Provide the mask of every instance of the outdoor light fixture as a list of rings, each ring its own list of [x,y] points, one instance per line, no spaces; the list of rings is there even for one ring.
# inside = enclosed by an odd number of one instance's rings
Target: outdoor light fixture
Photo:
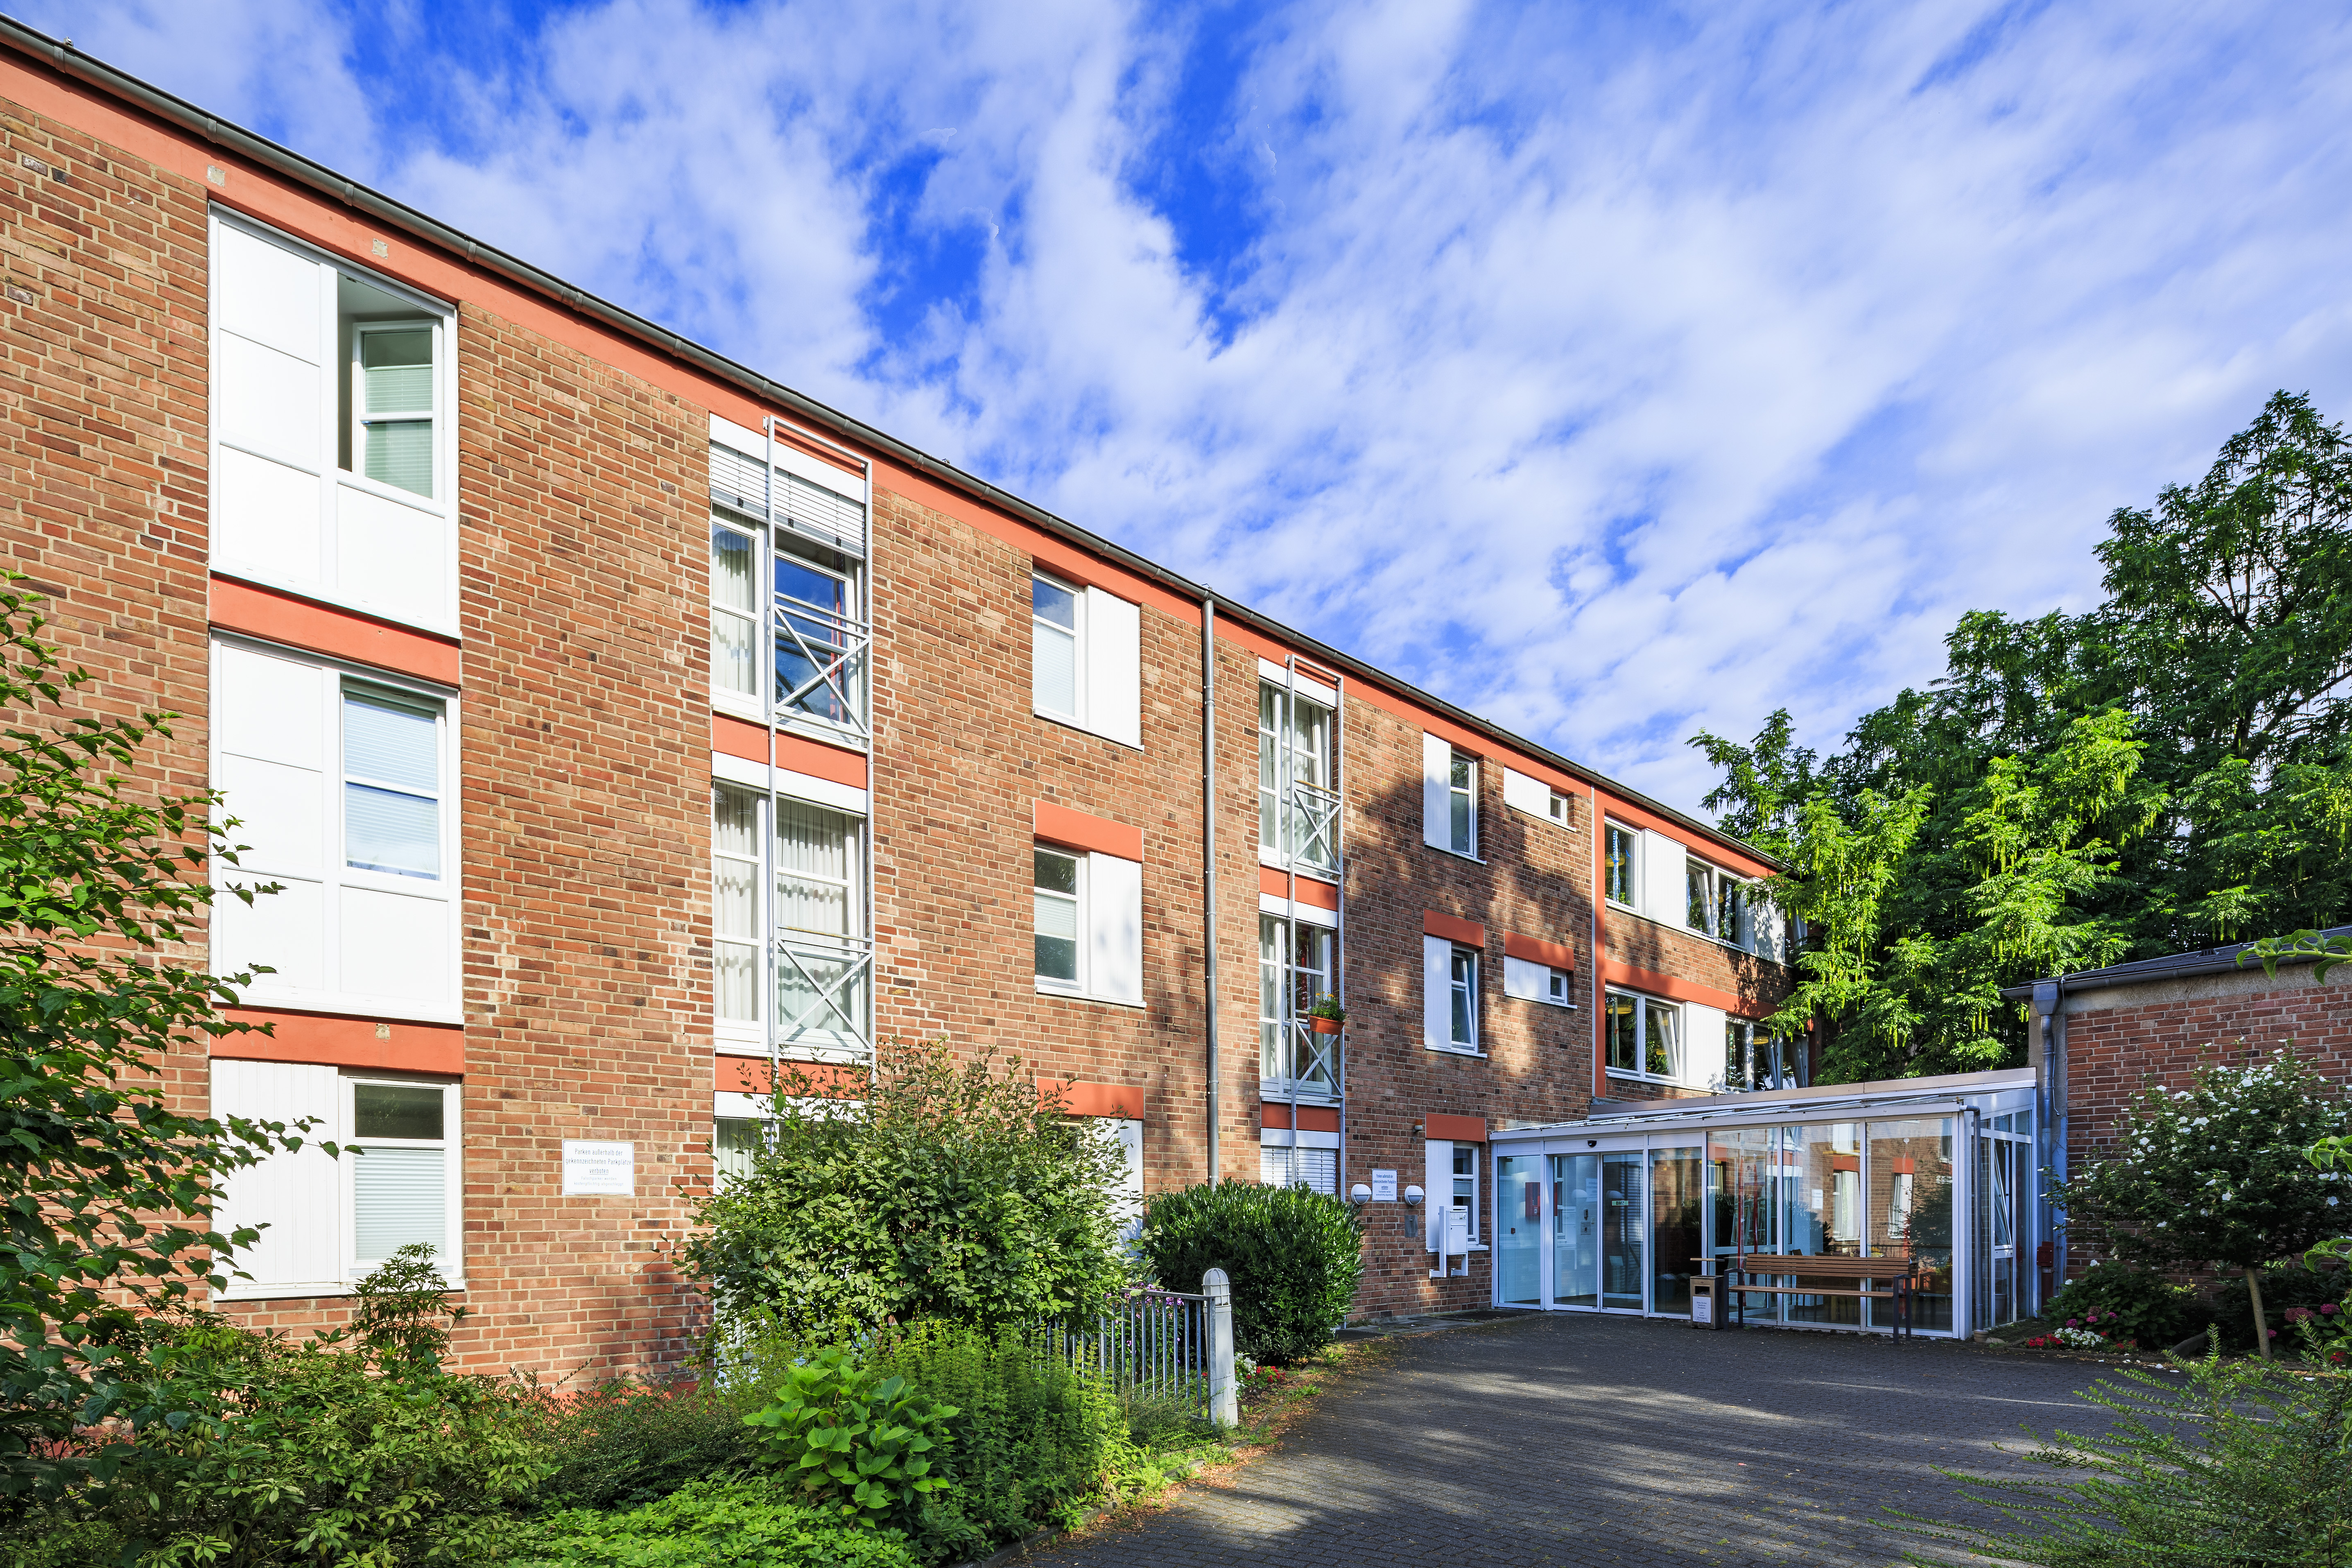
[[[1423,1189],[1420,1185],[1409,1184],[1404,1189],[1402,1196],[1403,1203],[1410,1207],[1417,1207],[1423,1203],[1424,1196]]]
[[[1588,1148],[1597,1147],[1597,1140],[1588,1140]]]
[[[1351,1186],[1349,1196],[1351,1203],[1358,1205],[1368,1204],[1371,1200],[1372,1193],[1370,1184],[1358,1182]]]

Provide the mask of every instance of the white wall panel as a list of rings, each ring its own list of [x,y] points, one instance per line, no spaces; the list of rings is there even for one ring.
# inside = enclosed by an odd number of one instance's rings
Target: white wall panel
[[[1643,829],[1641,864],[1642,900],[1639,912],[1652,919],[1680,928],[1686,923],[1688,906],[1685,871],[1688,855],[1685,845],[1654,830]]]
[[[315,1147],[315,1140],[340,1138],[341,1084],[335,1068],[310,1065],[215,1059],[212,1063],[212,1112],[216,1118],[235,1115],[292,1124],[307,1117],[321,1122],[303,1134],[307,1145],[296,1153],[278,1152],[227,1178],[214,1227],[226,1233],[243,1225],[267,1225],[257,1244],[235,1260],[252,1281],[233,1280],[233,1292],[271,1286],[335,1286],[341,1279],[341,1176],[334,1160]]]
[[[221,449],[215,480],[213,542],[215,559],[224,567],[315,589],[320,583],[320,480],[312,475],[269,459],[226,447]]]
[[[211,937],[214,971],[224,973],[242,972],[257,964],[267,964],[276,972],[257,978],[257,988],[324,993],[332,987],[326,963],[327,911],[322,884],[282,878],[238,878],[246,886],[270,879],[281,883],[280,892],[257,895],[252,904],[225,894],[213,906]]]
[[[1443,937],[1423,935],[1424,973],[1424,1044],[1433,1048],[1454,1049],[1450,1026],[1450,987],[1452,943]]]
[[[1424,731],[1423,753],[1424,811],[1424,843],[1439,848],[1451,848],[1450,808],[1451,744],[1441,737]]]
[[[215,784],[227,797],[226,814],[238,821],[229,830],[232,842],[249,846],[239,857],[242,870],[265,874],[289,873],[318,878],[325,873],[325,794],[320,774],[316,771],[224,752],[215,768]]]
[[[1707,1084],[1724,1074],[1727,1064],[1726,1043],[1727,1014],[1721,1009],[1692,1002],[1684,1005],[1685,1046],[1684,1081],[1693,1084]]]
[[[1139,1005],[1143,1002],[1141,910],[1142,899],[1142,868],[1141,863],[1098,853],[1089,856],[1087,898],[1089,993],[1104,998]]]
[[[446,595],[445,522],[440,516],[348,486],[336,487],[337,591],[341,596],[402,621],[437,625],[452,620]]]
[[[326,767],[324,689],[330,675],[320,667],[232,645],[219,647],[218,680],[214,696],[214,744],[223,752],[317,770]]]
[[[220,338],[215,420],[222,439],[315,472],[320,466],[322,374],[320,366],[226,332]]]
[[[318,363],[323,358],[320,342],[322,268],[311,257],[267,241],[233,224],[220,223],[215,228],[215,264],[219,281],[218,325],[226,331],[299,359]]]
[[[1109,739],[1140,749],[1139,606],[1091,586],[1086,590],[1086,648],[1084,677],[1087,682],[1086,709],[1087,727]]]
[[[445,900],[407,896],[364,888],[345,888],[341,891],[340,929],[341,989],[360,994],[444,1005],[451,1003],[450,906]]]
[[[1503,773],[1503,793],[1506,805],[1535,816],[1549,819],[1551,788],[1544,782],[1506,767]]]

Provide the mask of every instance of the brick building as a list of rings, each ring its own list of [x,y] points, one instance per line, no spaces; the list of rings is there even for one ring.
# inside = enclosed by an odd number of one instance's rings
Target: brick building
[[[2330,1078],[2352,1081],[2352,972],[2336,971],[2318,982],[2309,959],[2282,962],[2274,977],[2254,961],[2238,962],[2244,944],[2232,944],[2058,976],[2004,991],[2005,998],[2032,1002],[2031,1060],[2043,1085],[2046,1135],[2042,1163],[2061,1178],[2108,1146],[2117,1117],[2144,1089],[2184,1087],[2201,1068],[2218,1064],[2246,1065],[2288,1048]],[[2054,1282],[2083,1265],[2066,1258],[2063,1230],[2044,1264]],[[2330,937],[2352,934],[2352,926],[2324,932]]]
[[[593,1374],[673,1358],[689,1328],[689,1295],[667,1261],[695,1185],[747,1147],[774,1062],[856,1078],[880,1038],[947,1037],[959,1050],[1012,1052],[1128,1148],[1132,1195],[1219,1175],[1375,1189],[1364,1313],[1486,1304],[1491,1131],[1662,1098],[1801,1086],[1802,1053],[1752,1036],[1782,988],[1783,924],[1747,885],[1773,868],[1733,840],[875,430],[17,25],[0,20],[6,563],[49,600],[50,637],[94,674],[93,706],[182,714],[143,779],[159,790],[222,789],[248,850],[219,877],[282,885],[250,907],[224,900],[194,961],[226,973],[266,963],[237,1016],[272,1026],[165,1064],[176,1093],[223,1112],[316,1118],[364,1157],[285,1156],[236,1182],[232,1217],[270,1223],[226,1309],[279,1327],[334,1321],[353,1280],[404,1241],[431,1240],[472,1311],[461,1346],[473,1363]],[[1327,992],[1348,1006],[1345,1035],[1318,1034],[1305,1010]]]

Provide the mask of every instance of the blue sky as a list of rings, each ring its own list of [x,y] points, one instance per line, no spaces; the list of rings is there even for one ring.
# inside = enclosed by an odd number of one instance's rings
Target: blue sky
[[[2310,5],[2119,4],[1551,5],[343,5],[288,0],[71,5],[19,0],[19,16],[1325,638],[1685,807],[1712,782],[1685,739],[1702,727],[1744,737],[1786,705],[1811,742],[1832,745],[1856,714],[1941,669],[1941,637],[1966,608],[2034,614],[2096,600],[2095,543],[2108,512],[2196,476],[2273,389],[2309,391],[2332,418],[2352,413],[2352,14]]]

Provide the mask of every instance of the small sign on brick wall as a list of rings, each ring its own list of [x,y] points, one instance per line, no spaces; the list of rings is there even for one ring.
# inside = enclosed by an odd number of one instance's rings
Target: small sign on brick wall
[[[562,1191],[564,1195],[634,1195],[634,1143],[566,1140],[562,1142]]]
[[[1372,1201],[1392,1203],[1398,1200],[1397,1171],[1374,1169],[1371,1173]]]

